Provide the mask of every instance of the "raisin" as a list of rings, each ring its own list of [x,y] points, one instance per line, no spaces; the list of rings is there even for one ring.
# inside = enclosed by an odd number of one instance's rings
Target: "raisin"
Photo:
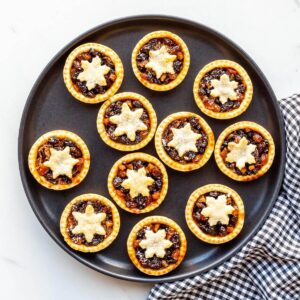
[[[185,153],[184,158],[185,160],[189,162],[193,160],[196,156],[196,153],[192,151],[189,151]]]
[[[144,209],[146,206],[147,197],[145,197],[140,194],[138,196],[133,199],[136,202],[139,209]]]
[[[161,267],[161,261],[158,257],[154,256],[151,260],[150,259],[148,264],[150,268],[155,269],[160,269]]]
[[[80,149],[76,147],[73,147],[73,145],[70,149],[70,153],[73,157],[78,158],[82,157],[82,153]]]
[[[139,62],[141,62],[148,59],[148,55],[147,55],[144,53],[139,53],[137,56],[136,60]]]
[[[174,71],[178,73],[181,71],[182,67],[182,62],[178,60],[176,60],[173,64]]]
[[[145,230],[144,229],[140,229],[137,234],[137,238],[139,239],[143,239],[145,236]]]
[[[113,180],[113,186],[118,189],[121,185],[122,181],[123,182],[122,178],[117,176],[117,178],[116,176]]]
[[[59,139],[55,137],[51,137],[48,139],[48,143],[52,144],[50,145],[56,145],[54,144],[58,143]]]

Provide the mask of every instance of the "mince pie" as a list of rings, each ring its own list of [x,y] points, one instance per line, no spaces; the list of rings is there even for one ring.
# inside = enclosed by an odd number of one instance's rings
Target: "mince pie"
[[[239,181],[250,181],[258,178],[266,173],[273,163],[275,152],[275,147],[272,136],[270,134],[265,128],[253,122],[243,121],[234,124],[225,129],[218,138],[215,148],[215,158],[218,166],[223,173],[233,179]]]
[[[135,225],[129,235],[127,242],[127,248],[129,256],[134,265],[143,273],[154,276],[159,276],[168,273],[177,267],[182,261],[185,255],[187,247],[187,244],[185,235],[181,228],[171,219],[161,216],[151,216],[142,220]]]
[[[109,246],[117,237],[120,227],[120,219],[118,211],[114,204],[109,200],[102,196],[95,194],[85,194],[77,197],[70,202],[65,208],[62,214],[60,222],[60,229],[65,241],[72,249],[83,252],[97,252]]]
[[[198,74],[195,80],[193,90],[196,103],[203,113],[211,117],[218,119],[228,119],[233,118],[243,113],[247,108],[252,100],[253,88],[251,80],[246,71],[238,64],[232,61],[226,60],[216,60],[206,65]]]
[[[201,167],[209,160],[214,148],[214,134],[206,121],[196,114],[189,112],[179,112],[170,115],[162,121],[157,130],[155,138],[155,145],[158,155],[165,164],[174,169],[180,171],[189,171],[197,169]]]
[[[79,184],[85,177],[89,169],[90,161],[90,156],[88,148],[82,139],[74,133],[63,130],[55,130],[47,133],[41,136],[32,146],[28,157],[29,168],[33,176],[40,184],[49,189],[58,190],[69,189]]]
[[[100,136],[105,143],[113,148],[124,151],[133,151],[141,148],[147,145],[153,137],[156,129],[157,123],[156,114],[151,104],[147,99],[140,95],[135,93],[124,92],[117,94],[105,102],[100,108],[97,120],[97,126]]]
[[[166,91],[174,88],[181,83],[187,74],[190,62],[190,56],[189,51],[185,43],[179,36],[167,31],[155,31],[144,36],[135,47],[132,54],[132,65],[134,73],[138,80],[145,86],[150,89],[158,91]]]
[[[116,93],[120,87],[122,83],[124,75],[123,65],[118,55],[111,49],[103,45],[95,43],[87,43],[75,48],[69,55],[66,61],[63,72],[64,81],[67,88],[74,98],[83,102],[92,104],[104,101]]]
[[[160,205],[166,196],[168,188],[168,177],[164,165],[156,158],[150,155],[143,153],[133,153],[125,156],[120,159],[115,163],[110,172],[108,178],[108,189],[111,196],[120,207],[130,212],[138,214],[151,211]]]
[[[219,244],[227,242],[236,237],[240,232],[244,223],[244,207],[243,202],[239,195],[233,190],[224,185],[216,184],[210,184],[199,188],[192,193],[187,203],[185,214],[186,220],[189,228],[196,236],[196,237],[205,242],[215,244]]]

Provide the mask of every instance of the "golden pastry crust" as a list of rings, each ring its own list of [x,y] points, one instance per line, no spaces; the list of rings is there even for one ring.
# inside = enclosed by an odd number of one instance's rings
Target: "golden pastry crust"
[[[121,85],[123,80],[124,75],[124,71],[122,62],[118,55],[113,50],[106,46],[96,43],[87,43],[82,45],[81,45],[74,49],[69,55],[64,66],[63,72],[63,76],[66,87],[73,97],[82,102],[90,104],[95,104],[106,100],[117,92]],[[92,48],[102,53],[111,58],[115,66],[115,73],[117,77],[111,87],[103,94],[99,94],[92,98],[84,96],[81,92],[77,92],[71,79],[70,71],[74,60],[77,56],[79,54],[83,52],[87,51]]]
[[[86,176],[88,172],[90,164],[90,154],[87,146],[83,140],[77,135],[69,131],[63,130],[55,130],[46,133],[41,136],[32,146],[29,153],[28,158],[28,163],[30,171],[33,176],[36,180],[38,182],[45,187],[49,189],[56,190],[62,190],[69,189],[79,184]],[[39,174],[36,168],[36,160],[38,152],[40,146],[46,143],[50,137],[54,136],[60,138],[66,138],[71,140],[75,142],[82,152],[84,162],[83,167],[80,173],[71,179],[73,181],[69,184],[54,184],[45,179],[44,177]]]
[[[244,112],[248,107],[252,101],[253,91],[253,87],[252,82],[250,78],[245,69],[235,62],[228,60],[216,60],[204,66],[200,71],[196,77],[193,88],[194,98],[197,105],[202,112],[207,115],[213,118],[220,119],[230,119],[238,116]],[[210,71],[216,68],[221,68],[223,67],[227,67],[235,69],[241,76],[247,88],[246,91],[245,96],[239,108],[226,112],[215,112],[206,108],[199,94],[199,89],[200,83],[203,77]]]
[[[101,107],[98,114],[97,121],[97,129],[100,136],[105,143],[109,146],[115,149],[122,151],[134,151],[142,148],[146,146],[150,142],[154,135],[157,125],[157,119],[155,111],[151,104],[146,98],[139,94],[130,92],[124,92],[115,95],[105,102]],[[104,125],[104,117],[106,110],[111,103],[118,101],[125,101],[128,100],[137,100],[142,103],[143,107],[147,110],[149,116],[150,122],[150,129],[148,135],[140,142],[136,144],[132,145],[127,145],[113,141],[108,135]]]
[[[129,235],[127,242],[127,249],[129,257],[134,265],[142,272],[148,275],[155,276],[160,276],[166,274],[170,272],[179,266],[185,256],[187,248],[187,241],[184,233],[180,226],[172,220],[166,217],[162,216],[150,216],[140,221],[134,226]],[[179,235],[181,244],[180,247],[180,252],[178,260],[175,264],[171,264],[167,267],[159,270],[155,270],[141,266],[141,265],[136,257],[135,248],[134,250],[133,244],[136,239],[136,236],[139,230],[145,226],[152,223],[157,223],[164,224],[171,227],[176,230]]]
[[[61,233],[64,238],[65,242],[73,249],[77,251],[86,252],[97,252],[106,248],[115,240],[119,232],[120,226],[120,218],[119,213],[115,205],[111,201],[104,197],[100,195],[96,194],[84,194],[74,198],[72,201],[67,204],[62,213],[60,221],[60,229]],[[88,201],[91,200],[96,200],[107,206],[111,207],[112,211],[113,225],[113,229],[111,233],[101,242],[98,245],[94,246],[79,245],[73,242],[67,232],[67,219],[71,212],[72,206],[80,201]]]
[[[245,213],[243,201],[237,192],[230,188],[226,186],[219,184],[209,184],[199,188],[192,193],[189,198],[186,207],[185,212],[185,216],[187,224],[189,228],[193,233],[196,237],[205,242],[213,244],[219,244],[227,242],[231,240],[237,236],[243,228],[245,216]],[[198,226],[195,222],[193,218],[193,213],[194,205],[201,195],[203,195],[212,191],[216,191],[228,194],[230,194],[233,199],[239,210],[238,219],[236,224],[232,232],[223,237],[217,236],[212,236],[203,232]]]
[[[162,121],[158,127],[155,137],[155,146],[157,153],[162,161],[171,168],[180,171],[186,172],[201,168],[204,164],[205,165],[213,153],[215,141],[213,131],[203,118],[196,114],[191,112],[178,112],[173,114],[172,114],[167,117]],[[184,118],[187,117],[195,117],[198,119],[201,126],[203,130],[207,135],[208,139],[208,143],[204,153],[198,163],[190,163],[184,164],[174,161],[167,153],[164,148],[162,144],[162,136],[164,131],[170,123],[177,119]]]
[[[275,153],[275,145],[273,139],[271,135],[265,128],[258,124],[253,122],[247,121],[241,121],[230,126],[225,129],[220,135],[217,140],[215,147],[215,151],[214,153],[216,162],[219,168],[224,174],[233,179],[237,181],[251,181],[256,179],[262,176],[268,171],[272,164],[274,159]],[[244,128],[248,128],[261,134],[264,138],[268,140],[269,144],[268,160],[266,164],[255,174],[249,175],[239,175],[232,171],[231,169],[227,168],[220,154],[221,147],[223,143],[225,138],[232,132],[239,129],[243,129]]]
[[[158,207],[164,200],[168,190],[168,176],[165,168],[163,164],[155,157],[148,154],[139,152],[140,153],[132,153],[124,156],[117,161],[116,161],[111,170],[108,177],[108,190],[110,195],[117,204],[121,208],[129,212],[137,214],[146,213],[151,211]],[[162,188],[160,192],[160,197],[155,201],[150,204],[143,209],[133,208],[128,208],[125,203],[123,198],[118,195],[113,185],[113,180],[116,176],[118,172],[118,167],[124,162],[130,162],[136,159],[146,161],[153,164],[159,168],[162,174],[162,179],[163,183]]]
[[[173,89],[181,83],[185,77],[188,71],[190,63],[190,55],[187,46],[183,40],[178,36],[168,31],[156,31],[148,34],[143,37],[137,44],[134,49],[132,53],[132,59],[131,59],[133,71],[137,79],[146,87],[152,90],[159,91],[167,91]],[[160,84],[151,83],[141,77],[141,73],[137,66],[136,58],[138,54],[140,49],[149,41],[155,38],[169,38],[174,41],[181,46],[184,56],[183,65],[182,69],[178,75],[174,80],[167,84],[163,84],[159,85]]]

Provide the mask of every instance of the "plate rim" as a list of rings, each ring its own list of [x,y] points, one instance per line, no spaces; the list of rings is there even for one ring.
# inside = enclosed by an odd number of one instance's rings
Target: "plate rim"
[[[286,156],[286,141],[283,117],[276,97],[272,88],[264,74],[253,59],[237,44],[223,34],[209,27],[198,22],[176,16],[159,14],[141,14],[117,18],[110,21],[104,22],[90,29],[79,35],[62,48],[46,65],[34,83],[27,98],[24,106],[20,123],[18,138],[18,156],[19,172],[21,179],[22,185],[29,203],[35,215],[42,226],[54,241],[66,252],[81,263],[98,272],[116,278],[129,281],[151,283],[159,283],[185,279],[208,271],[219,266],[230,259],[248,243],[256,234],[264,224],[272,209],[279,193],[283,181]],[[174,275],[170,274],[163,278],[159,277],[137,277],[140,275],[122,275],[95,265],[87,261],[82,257],[79,256],[60,240],[47,226],[35,203],[31,194],[28,182],[26,179],[26,171],[27,165],[23,163],[25,157],[22,146],[24,139],[24,127],[27,116],[35,94],[38,89],[40,84],[51,67],[55,64],[57,60],[74,46],[89,35],[93,34],[100,30],[104,30],[109,27],[125,22],[132,22],[145,19],[149,21],[153,20],[160,21],[158,20],[170,21],[192,26],[216,36],[227,44],[231,44],[240,55],[251,65],[252,65],[257,73],[261,78],[269,94],[278,118],[280,142],[282,150],[278,176],[278,181],[272,193],[272,199],[266,209],[260,221],[254,227],[251,233],[244,240],[231,250],[223,257],[203,267],[188,273]]]

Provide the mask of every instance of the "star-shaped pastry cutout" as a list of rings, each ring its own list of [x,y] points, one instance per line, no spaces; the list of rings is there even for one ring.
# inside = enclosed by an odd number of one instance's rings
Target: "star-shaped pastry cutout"
[[[142,249],[146,249],[145,253],[145,257],[147,258],[151,258],[155,255],[160,258],[164,257],[166,253],[165,249],[169,248],[172,246],[172,242],[169,240],[165,239],[166,235],[166,233],[165,229],[160,229],[155,233],[150,230],[145,230],[145,235],[146,239],[143,239],[139,244],[139,245]]]
[[[167,73],[174,74],[175,72],[173,66],[173,62],[176,60],[177,56],[175,55],[171,55],[168,53],[168,49],[165,45],[160,48],[161,49],[155,50],[150,50],[149,53],[149,61],[145,66],[146,68],[150,68],[151,69],[155,72],[157,79],[159,79],[163,73]]]
[[[53,179],[55,179],[61,175],[65,175],[70,178],[72,178],[72,174],[73,166],[77,164],[79,160],[72,157],[70,153],[70,147],[68,146],[63,150],[57,150],[53,148],[50,148],[50,156],[49,160],[43,163],[43,165],[51,169],[53,174],[52,173]]]
[[[146,176],[146,171],[144,167],[142,167],[136,171],[134,170],[127,169],[126,176],[128,177],[122,182],[121,186],[126,189],[129,189],[129,193],[132,199],[140,194],[143,196],[149,196],[149,191],[148,186],[152,185],[154,183],[154,179],[150,177]]]
[[[248,140],[244,137],[237,143],[233,142],[228,143],[228,148],[229,152],[226,157],[226,161],[231,163],[235,162],[236,163],[236,167],[240,169],[244,168],[246,163],[252,164],[255,163],[255,158],[252,153],[256,150],[256,145],[250,144]]]
[[[229,222],[229,216],[234,211],[234,207],[226,203],[227,199],[226,195],[219,195],[217,199],[213,197],[207,196],[206,199],[206,205],[207,205],[203,210],[202,208],[201,214],[206,217],[208,217],[208,222],[210,226],[214,226],[215,225],[219,222],[222,224],[227,225]]]
[[[101,60],[99,56],[95,56],[91,62],[84,60],[81,61],[81,67],[82,67],[84,71],[79,74],[77,78],[78,78],[81,82],[86,81],[86,85],[89,91],[90,90],[94,88],[95,88],[96,84],[100,85],[101,86],[106,86],[107,84],[106,80],[104,76],[110,71],[109,67],[105,65],[101,65]]]
[[[187,123],[184,127],[179,129],[175,128],[171,128],[173,134],[173,138],[167,145],[167,146],[172,147],[174,147],[177,151],[180,157],[182,157],[186,152],[191,151],[197,152],[198,151],[196,145],[197,140],[201,137],[201,134],[195,133],[191,128],[191,127],[190,123]]]
[[[121,114],[117,115],[115,115],[109,118],[110,122],[117,125],[116,130],[115,128],[114,135],[116,136],[120,136],[124,134],[126,134],[128,138],[130,141],[134,141],[136,138],[136,132],[139,131],[146,130],[147,128],[146,124],[143,123],[141,119],[140,119],[143,113],[143,109],[141,108],[136,109],[133,111],[131,110],[126,102],[123,102],[121,110]]]
[[[237,98],[237,94],[235,90],[238,86],[238,82],[234,81],[230,81],[230,79],[228,75],[227,74],[223,74],[220,78],[220,80],[216,79],[211,80],[211,84],[213,88],[210,93],[211,96],[215,97],[219,97],[219,99],[222,104],[227,103],[228,99],[232,100],[236,100]]]
[[[94,210],[93,206],[89,204],[86,208],[84,213],[76,212],[72,212],[73,217],[74,217],[77,222],[77,225],[72,229],[72,233],[75,234],[84,234],[86,240],[89,244],[92,241],[95,234],[104,235],[106,234],[104,227],[100,224],[105,220],[106,216],[106,213],[95,213]]]

